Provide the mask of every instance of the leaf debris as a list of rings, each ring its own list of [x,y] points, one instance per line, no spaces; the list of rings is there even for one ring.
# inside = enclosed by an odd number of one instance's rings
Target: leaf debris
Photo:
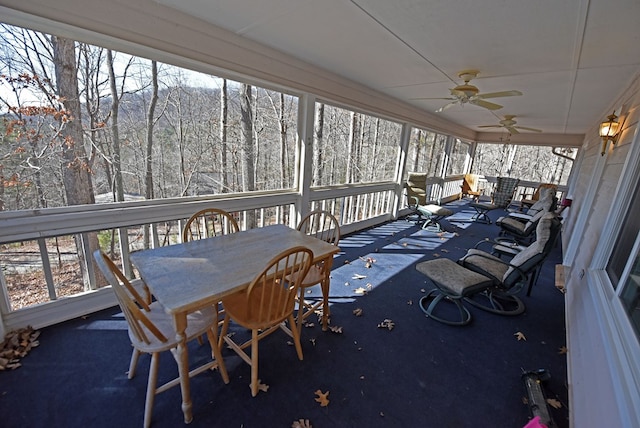
[[[318,395],[315,399],[316,402],[320,403],[320,407],[325,407],[329,405],[329,400],[328,398],[329,392],[328,390],[325,394],[319,389],[315,391],[315,395]]]
[[[291,428],[312,428],[312,426],[310,423],[309,419],[300,419],[298,420],[293,422]]]
[[[363,312],[362,308],[357,308],[353,310],[353,314],[357,317],[358,317],[362,316]]]
[[[517,332],[513,334],[517,339],[518,341],[522,341],[522,340],[526,341],[526,339],[525,335],[521,332]]]
[[[563,407],[562,404],[559,400],[553,398],[550,398],[546,399],[546,401],[549,405],[556,409],[559,409]]]
[[[269,386],[261,382],[261,379],[258,379],[258,390],[260,391],[267,392],[269,388]]]
[[[386,328],[390,331],[395,327],[395,323],[390,319],[386,319],[382,321],[384,322],[379,323],[377,327],[380,328]]]

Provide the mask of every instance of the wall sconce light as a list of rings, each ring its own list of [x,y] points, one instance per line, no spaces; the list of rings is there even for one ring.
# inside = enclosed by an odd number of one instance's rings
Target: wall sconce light
[[[601,155],[604,155],[606,151],[609,140],[615,145],[617,141],[619,133],[620,128],[620,124],[617,120],[618,117],[613,113],[607,117],[607,120],[601,123],[599,129],[599,134],[602,140],[602,150]]]

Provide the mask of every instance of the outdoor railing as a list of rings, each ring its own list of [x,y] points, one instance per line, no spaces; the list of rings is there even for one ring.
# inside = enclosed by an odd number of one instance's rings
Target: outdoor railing
[[[233,213],[243,230],[280,222],[295,227],[296,212],[303,199],[299,193],[290,190],[216,195],[158,200],[145,200],[32,210],[0,212],[0,305],[5,325],[22,324],[30,320],[28,310],[42,312],[42,303],[54,304],[61,301],[66,305],[64,314],[40,314],[37,323],[46,325],[96,310],[113,300],[111,295],[93,304],[82,303],[82,299],[103,289],[92,263],[83,260],[76,249],[80,245],[87,255],[98,245],[116,259],[127,276],[132,277],[136,275],[128,260],[130,252],[145,248],[169,245],[180,242],[182,226],[191,214],[203,208],[214,206]],[[379,224],[406,213],[406,200],[400,186],[394,182],[371,183],[313,188],[308,193],[309,209],[324,209],[333,213],[339,220],[343,235]],[[458,197],[462,176],[452,176],[446,179],[431,179],[427,184],[428,197],[434,201],[444,203]],[[516,195],[536,187],[538,183],[525,183]],[[80,307],[72,310],[69,306],[74,300]],[[486,178],[489,185],[496,179]]]

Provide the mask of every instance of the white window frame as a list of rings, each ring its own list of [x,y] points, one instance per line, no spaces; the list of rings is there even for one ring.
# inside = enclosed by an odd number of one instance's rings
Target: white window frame
[[[633,249],[628,259],[617,288],[614,288],[606,269],[608,263],[630,206],[635,186],[640,183],[640,127],[637,127],[617,187],[609,217],[603,228],[600,242],[596,249],[587,273],[588,286],[594,292],[595,315],[599,320],[602,337],[609,340],[605,348],[610,370],[619,381],[613,383],[617,402],[624,418],[628,418],[626,426],[640,426],[640,353],[640,340],[621,301],[620,296],[631,270],[633,263],[640,252],[640,234],[636,239]]]

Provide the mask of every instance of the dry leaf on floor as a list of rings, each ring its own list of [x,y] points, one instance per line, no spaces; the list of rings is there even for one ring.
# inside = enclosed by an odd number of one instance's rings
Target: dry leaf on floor
[[[267,392],[269,388],[269,386],[265,384],[261,383],[261,379],[258,379],[258,390],[260,391]]]
[[[550,398],[545,401],[550,405],[550,406],[556,409],[559,409],[563,407],[561,402],[559,400],[552,398]]]
[[[407,243],[403,243],[402,246],[406,247],[409,245]]]
[[[523,340],[526,341],[526,339],[525,335],[521,332],[516,332],[518,333],[514,333],[514,335],[517,339],[519,341]]]
[[[450,251],[446,249],[442,249],[441,251],[445,253],[448,253]]]
[[[409,305],[412,305],[413,304],[412,300],[411,300],[407,301],[408,306]]]
[[[440,254],[436,253],[435,254],[434,252],[433,257],[440,257]]]
[[[372,264],[376,262],[376,260],[370,257],[365,258],[363,257],[359,257],[361,260],[365,262],[365,268],[371,268]]]
[[[309,420],[307,419],[299,419],[301,420],[294,421],[291,427],[292,428],[312,428],[312,425],[311,425]]]
[[[352,278],[352,279],[357,280],[364,279],[368,276],[359,274],[354,274]]]
[[[363,295],[367,294],[367,290],[365,288],[361,287],[360,287],[355,290],[355,294]]]
[[[360,308],[357,308],[353,310],[353,314],[358,317],[362,316],[363,312],[364,311]]]
[[[390,319],[385,319],[383,322],[379,323],[377,327],[380,328],[387,328],[388,330],[392,330],[395,326],[394,322]]]
[[[337,334],[341,334],[343,333],[342,328],[341,326],[330,326],[329,328],[332,332]]]
[[[325,407],[329,405],[329,400],[328,398],[329,392],[328,390],[325,394],[319,389],[315,391],[315,395],[318,395],[315,399],[315,401],[320,403],[321,407]]]
[[[568,350],[566,346],[561,346],[563,347],[559,348],[559,354],[567,354],[568,352]]]
[[[345,260],[344,263],[345,264],[350,264],[350,261],[349,260]]]
[[[30,352],[32,348],[36,347],[40,344],[37,338],[41,335],[39,331],[35,330],[30,326],[12,331],[6,334],[4,340],[0,345],[0,370],[13,370],[21,367],[20,359],[24,357]]]

